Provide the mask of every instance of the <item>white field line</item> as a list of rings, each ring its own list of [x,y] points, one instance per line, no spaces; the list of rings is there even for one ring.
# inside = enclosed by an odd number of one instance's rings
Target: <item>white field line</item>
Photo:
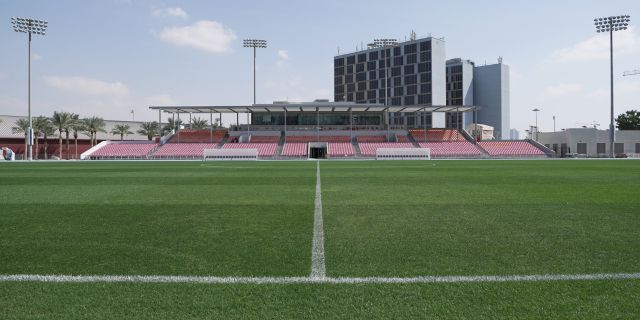
[[[313,236],[311,264],[311,271],[310,278],[315,279],[324,279],[326,276],[325,257],[324,250],[324,238],[323,223],[322,204],[321,189],[320,166],[320,160],[317,163],[317,170],[314,217]]]
[[[563,281],[610,280],[640,279],[640,273],[603,273],[599,274],[570,274],[526,275],[482,276],[435,276],[403,277],[295,277],[232,277],[194,276],[122,275],[33,275],[26,274],[8,275],[0,275],[0,282],[43,282],[66,283],[191,283],[214,284],[395,284],[428,283],[459,283],[482,282],[528,282]]]

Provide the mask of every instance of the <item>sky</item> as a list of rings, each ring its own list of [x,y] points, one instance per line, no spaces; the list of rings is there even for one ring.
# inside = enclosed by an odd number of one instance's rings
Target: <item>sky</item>
[[[376,38],[407,39],[413,29],[419,37],[445,37],[447,57],[471,59],[478,65],[496,63],[499,56],[511,69],[511,127],[523,131],[535,122],[534,108],[539,108],[538,123],[541,131],[551,131],[556,117],[556,129],[597,125],[606,129],[609,117],[609,90],[608,35],[596,34],[592,18],[626,14],[631,15],[631,29],[614,33],[615,115],[640,107],[640,75],[623,77],[623,71],[640,69],[640,0],[603,1],[448,1],[308,0],[232,1],[78,0],[0,0],[0,61],[0,115],[27,115],[27,35],[13,32],[10,21],[11,16],[38,18],[50,22],[46,36],[34,35],[32,45],[32,115],[50,115],[55,111],[75,112],[84,117],[93,115],[115,120],[157,120],[157,113],[149,110],[148,105],[202,105],[251,104],[253,97],[253,51],[242,47],[242,40],[247,38],[266,39],[269,47],[257,51],[257,102],[333,100],[333,56],[350,52]],[[223,123],[235,122],[235,116],[223,117]]]

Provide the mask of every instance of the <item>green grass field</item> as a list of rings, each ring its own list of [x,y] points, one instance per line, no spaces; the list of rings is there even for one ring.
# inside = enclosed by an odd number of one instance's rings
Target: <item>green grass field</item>
[[[575,160],[571,161],[333,161],[321,162],[326,269],[328,277],[385,277],[626,273],[640,273],[640,161]],[[150,162],[0,163],[0,275],[29,274],[52,275],[139,275],[304,277],[310,274],[316,179],[316,162]],[[576,319],[640,319],[640,279],[621,280],[384,284],[303,284],[83,283],[0,282],[0,319],[61,319],[300,318],[327,318]]]

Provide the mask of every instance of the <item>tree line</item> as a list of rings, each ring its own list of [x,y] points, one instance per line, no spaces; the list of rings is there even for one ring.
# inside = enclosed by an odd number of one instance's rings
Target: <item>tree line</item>
[[[81,118],[78,114],[67,112],[54,112],[53,117],[40,116],[32,118],[32,123],[35,151],[34,159],[38,157],[39,139],[43,137],[44,149],[44,158],[48,159],[48,139],[57,136],[59,139],[59,158],[62,159],[63,147],[63,137],[66,143],[66,159],[69,160],[70,156],[69,148],[71,136],[73,138],[75,149],[75,159],[78,159],[78,140],[80,133],[89,137],[91,146],[97,145],[97,133],[106,133],[106,124],[103,118],[93,116],[86,118]],[[158,133],[158,122],[154,121],[141,123],[140,128],[136,132],[141,135],[147,137],[150,142]],[[126,124],[116,124],[110,132],[111,135],[120,136],[121,142],[126,135],[133,134],[130,125]],[[175,132],[179,129],[183,122],[179,119],[168,118],[166,124],[161,128],[162,136],[170,132]],[[28,134],[29,122],[27,118],[21,118],[15,122],[15,126],[11,129],[13,133],[23,133],[26,139]],[[195,118],[189,126],[193,129],[206,129],[208,126],[208,121],[200,118]],[[213,127],[218,127],[217,120]],[[25,147],[25,159],[27,151]]]

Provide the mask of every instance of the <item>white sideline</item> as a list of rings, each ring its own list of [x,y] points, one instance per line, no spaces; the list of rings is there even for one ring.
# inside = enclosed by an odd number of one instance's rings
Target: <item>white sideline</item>
[[[128,275],[32,275],[28,274],[6,275],[0,275],[0,282],[43,282],[66,283],[190,283],[213,284],[379,284],[446,283],[493,282],[529,282],[562,281],[609,280],[640,279],[640,273],[601,273],[599,274],[565,274],[485,276],[430,276],[408,277],[297,277],[226,277],[204,276],[180,276]]]
[[[326,275],[324,247],[323,218],[322,209],[321,187],[320,168],[320,160],[317,164],[316,191],[315,198],[314,220],[313,233],[312,254],[311,261],[311,273],[310,278],[315,279],[324,279]]]

